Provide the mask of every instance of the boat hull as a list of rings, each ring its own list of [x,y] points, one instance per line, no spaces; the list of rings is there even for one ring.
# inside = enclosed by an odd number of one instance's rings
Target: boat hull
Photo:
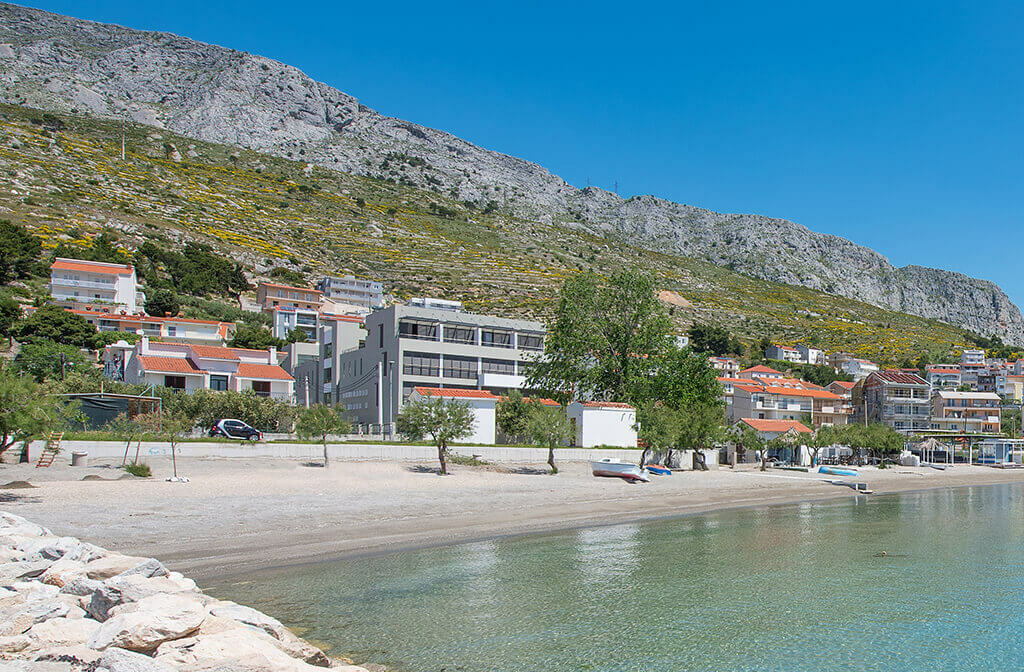
[[[818,472],[824,474],[844,476],[858,476],[858,470],[837,468],[836,467],[820,466]]]
[[[594,477],[615,477],[633,481],[648,481],[649,479],[645,473],[635,464],[623,462],[605,461],[590,462]]]

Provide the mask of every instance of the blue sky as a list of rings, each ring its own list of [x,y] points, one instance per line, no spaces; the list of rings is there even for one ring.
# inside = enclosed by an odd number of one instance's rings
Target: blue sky
[[[279,59],[354,96],[380,112],[451,132],[480,145],[535,161],[578,186],[618,187],[623,196],[648,193],[724,212],[749,212],[781,217],[873,247],[899,266],[912,263],[947,268],[998,282],[1020,306],[1024,301],[1024,281],[1015,244],[1021,231],[1024,172],[1024,48],[1024,6],[985,2],[736,3],[592,3],[561,7],[551,3],[365,3],[151,2],[34,1],[41,9],[143,29],[158,29]]]

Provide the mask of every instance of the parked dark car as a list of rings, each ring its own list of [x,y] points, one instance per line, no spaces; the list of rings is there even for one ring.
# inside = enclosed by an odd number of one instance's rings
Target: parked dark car
[[[263,433],[260,431],[239,420],[231,419],[223,419],[216,422],[209,431],[209,436],[221,436],[232,439],[259,441],[263,439]]]

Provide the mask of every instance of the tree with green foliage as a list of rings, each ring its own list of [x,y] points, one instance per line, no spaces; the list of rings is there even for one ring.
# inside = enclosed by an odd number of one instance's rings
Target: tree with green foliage
[[[20,443],[26,446],[34,437],[43,435],[48,432],[63,429],[69,414],[74,416],[80,409],[80,404],[62,404],[57,397],[49,394],[29,377],[20,376],[8,366],[0,367],[0,455]]]
[[[718,374],[705,354],[697,353],[688,348],[677,349],[673,347],[658,359],[657,369],[652,381],[652,398],[677,409],[696,406],[712,406],[720,403],[722,395],[722,387],[718,380]]]
[[[109,263],[125,264],[130,263],[130,256],[118,246],[118,239],[108,231],[104,232],[92,239],[90,244],[86,246],[73,245],[65,242],[60,244],[54,252],[55,257],[69,258],[90,261]]]
[[[566,409],[562,406],[553,406],[537,402],[529,403],[530,407],[527,423],[527,433],[532,439],[535,444],[548,448],[548,462],[552,474],[556,474],[558,469],[555,463],[555,448],[569,440],[572,435],[572,426],[566,414]]]
[[[296,343],[298,342],[303,343],[309,341],[309,335],[304,329],[290,329],[285,340],[286,344]]]
[[[340,409],[334,406],[322,404],[317,404],[298,411],[295,423],[295,430],[299,437],[305,440],[316,438],[322,442],[325,468],[329,467],[328,444],[328,436],[335,435],[348,434],[351,430],[351,424],[342,417]]]
[[[676,409],[661,402],[648,402],[638,408],[636,413],[638,437],[643,444],[643,448],[639,463],[641,469],[645,466],[648,454],[652,451],[656,453],[664,453],[666,457],[666,467],[671,462],[672,452],[680,437],[680,414]]]
[[[709,354],[715,356],[723,356],[729,354],[742,355],[743,345],[728,332],[724,327],[704,324],[693,324],[689,331],[689,345],[696,352]]]
[[[398,432],[414,440],[418,440],[429,437],[437,448],[441,475],[447,475],[447,452],[449,443],[471,435],[475,424],[475,419],[468,405],[454,400],[446,400],[441,397],[427,397],[406,403],[396,419],[396,425]]]
[[[224,391],[215,391],[203,389],[186,395],[170,393],[164,401],[165,408],[184,413],[202,427],[209,427],[219,420],[225,418],[238,419],[261,431],[288,431],[291,427],[296,407],[286,401],[260,396],[251,390],[240,392],[230,390]]]
[[[46,340],[82,348],[93,348],[97,332],[96,328],[79,315],[57,306],[48,305],[37,309],[31,316],[17,324],[11,330],[11,335],[21,343],[28,343]]]
[[[19,303],[10,297],[4,296],[0,296],[0,337],[10,340],[13,327],[22,314],[21,307]]]
[[[238,326],[234,336],[229,343],[229,347],[262,350],[270,347],[283,348],[287,343],[283,340],[274,336],[269,330],[259,326],[252,326],[245,324]]]
[[[304,274],[298,271],[284,267],[279,266],[269,270],[268,276],[281,282],[294,286],[305,286],[306,281]]]
[[[23,345],[15,359],[13,365],[16,370],[31,375],[36,382],[43,382],[51,378],[60,378],[66,375],[68,370],[80,371],[85,375],[97,378],[95,367],[90,364],[79,348],[48,340],[30,341]]]
[[[181,440],[191,434],[196,425],[194,418],[181,411],[164,409],[162,413],[150,413],[138,416],[134,419],[143,428],[146,435],[153,436],[170,444],[172,459],[173,476],[175,480],[179,479],[176,463],[177,447]]]
[[[815,430],[808,443],[808,447],[811,452],[811,466],[817,466],[819,453],[822,448],[833,446],[842,443],[843,435],[843,428],[831,425],[824,425]]]
[[[654,280],[649,274],[632,269],[622,269],[604,281],[590,272],[568,278],[563,284],[554,320],[547,334],[544,355],[531,370],[528,386],[541,391],[563,403],[580,398],[606,399],[629,402],[641,400],[659,357],[673,345],[669,318],[656,296]]]
[[[42,257],[42,247],[40,239],[31,233],[24,225],[13,223],[9,220],[0,220],[0,285],[5,285],[13,281],[25,278],[37,273],[41,272],[40,261]]]
[[[694,468],[704,471],[708,469],[703,451],[716,443],[725,439],[724,418],[724,403],[692,405],[680,409],[680,421],[679,444],[681,448],[693,449]]]
[[[139,246],[134,259],[148,287],[171,287],[181,293],[203,296],[212,294],[237,296],[251,288],[240,263],[216,253],[208,245],[192,242],[187,243],[181,252],[165,249],[150,240]]]
[[[145,311],[148,315],[160,317],[169,316],[176,316],[179,312],[181,308],[180,300],[175,292],[170,289],[157,289],[145,303]]]
[[[531,403],[525,399],[520,390],[511,390],[506,398],[499,401],[496,405],[496,425],[499,431],[510,441],[523,441],[527,435],[527,426],[531,407]]]
[[[727,433],[728,439],[732,442],[735,448],[736,456],[737,461],[745,461],[745,455],[747,451],[753,451],[755,454],[761,452],[761,470],[764,471],[766,467],[764,456],[765,443],[760,434],[745,422],[740,422],[728,428]]]

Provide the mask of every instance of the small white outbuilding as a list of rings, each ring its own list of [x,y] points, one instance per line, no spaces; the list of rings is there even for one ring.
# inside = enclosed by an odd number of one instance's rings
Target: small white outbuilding
[[[574,428],[574,445],[580,447],[609,446],[635,448],[638,444],[636,421],[636,410],[626,403],[590,401],[592,402],[572,402],[567,408],[567,415]]]
[[[461,441],[482,445],[494,445],[496,428],[496,407],[499,397],[486,390],[465,389],[457,388],[441,388],[417,386],[409,396],[409,401],[415,401],[430,397],[442,397],[446,402],[451,401],[462,403],[469,407],[474,417],[473,433]]]

